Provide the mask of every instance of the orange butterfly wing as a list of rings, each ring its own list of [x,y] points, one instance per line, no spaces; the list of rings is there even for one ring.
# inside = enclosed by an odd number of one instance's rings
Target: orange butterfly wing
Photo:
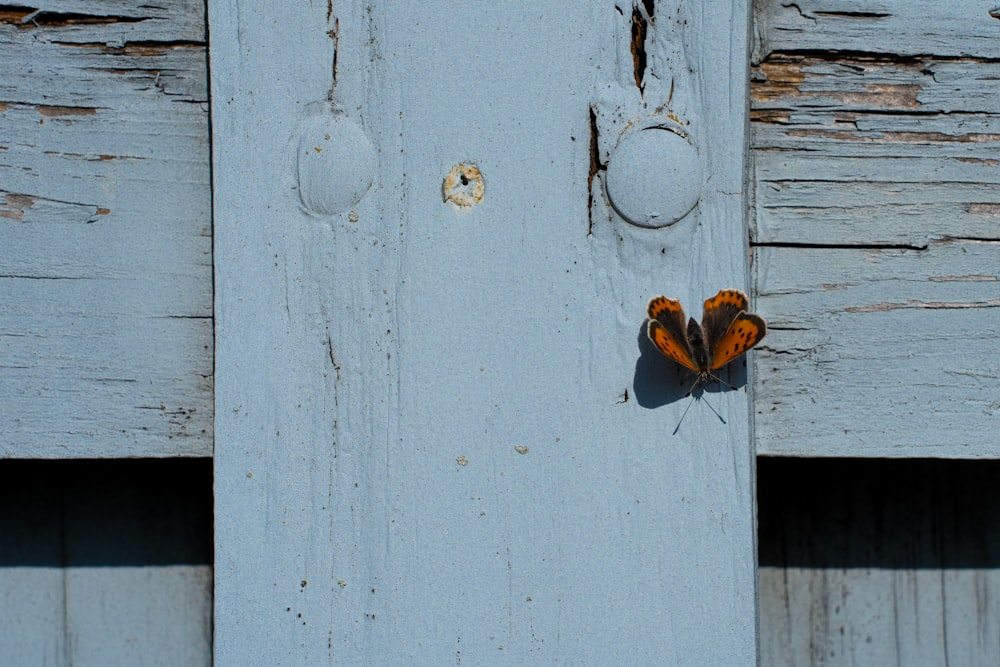
[[[705,300],[701,326],[704,333],[706,344],[709,351],[714,350],[716,344],[727,332],[730,326],[739,314],[748,310],[749,301],[745,293],[736,289],[725,289],[719,291],[715,296]]]
[[[725,289],[719,291],[715,296],[705,301],[702,326],[710,356],[710,370],[720,369],[758,343],[766,333],[766,322],[758,315],[746,312],[750,302],[745,293],[736,289]]]
[[[683,366],[694,372],[701,371],[693,360],[691,348],[686,332],[685,314],[679,302],[661,295],[651,299],[647,307],[647,312],[649,319],[647,327],[648,337],[661,353]]]

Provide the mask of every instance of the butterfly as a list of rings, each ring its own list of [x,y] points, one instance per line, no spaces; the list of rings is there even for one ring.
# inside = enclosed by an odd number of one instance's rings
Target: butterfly
[[[649,319],[647,330],[650,340],[661,353],[697,375],[692,391],[702,382],[716,378],[711,372],[722,368],[761,341],[766,333],[766,322],[758,315],[746,311],[749,304],[747,294],[737,289],[724,289],[704,302],[704,310],[701,325],[693,317],[685,324],[685,313],[679,301],[661,295],[650,300],[646,309]]]

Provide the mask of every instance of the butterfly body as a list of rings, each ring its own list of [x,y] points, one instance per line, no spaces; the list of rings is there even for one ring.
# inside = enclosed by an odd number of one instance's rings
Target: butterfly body
[[[693,317],[685,323],[686,316],[679,301],[662,296],[652,298],[646,308],[649,319],[647,330],[649,338],[661,353],[696,374],[696,385],[713,377],[712,371],[720,369],[758,343],[766,333],[766,323],[760,316],[747,312],[749,303],[746,294],[737,289],[725,289],[704,302],[704,312],[701,325]]]

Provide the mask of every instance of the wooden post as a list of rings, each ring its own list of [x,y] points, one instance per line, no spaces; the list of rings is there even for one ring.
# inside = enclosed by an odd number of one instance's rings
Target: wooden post
[[[216,658],[219,663],[445,664],[589,662],[596,664],[753,664],[756,658],[753,463],[746,392],[711,391],[705,396],[726,422],[698,402],[673,436],[684,405],[673,375],[644,338],[644,304],[661,291],[680,297],[698,317],[701,300],[723,287],[744,286],[746,277],[745,156],[748,8],[741,2],[648,7],[554,3],[531,6],[377,3],[270,9],[235,0],[210,3],[215,200],[217,354],[216,435]],[[694,208],[669,225],[633,224],[616,213],[604,196],[605,173],[625,132],[652,118],[689,144],[697,172]],[[648,212],[653,193],[637,191],[631,203]],[[639,151],[639,167],[654,172],[664,165]]]

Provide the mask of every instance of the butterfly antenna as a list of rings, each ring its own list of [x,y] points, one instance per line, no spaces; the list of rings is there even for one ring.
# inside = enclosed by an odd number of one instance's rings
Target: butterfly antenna
[[[702,397],[705,401],[705,403],[711,410],[719,419],[721,423],[726,424],[725,419],[721,415],[710,403],[706,398]]]
[[[709,408],[719,419],[721,423],[725,424],[727,423],[720,413],[718,412],[704,396],[697,397],[691,396],[689,391],[690,400],[675,428],[671,435],[677,434],[681,425],[694,402],[704,400],[705,403]]]
[[[694,374],[693,376],[695,379],[692,385],[688,391],[685,395],[685,397],[692,396],[693,393],[704,380],[705,378],[700,374]]]
[[[677,434],[682,423],[691,406],[697,398],[691,396],[691,399],[688,404],[676,426],[672,434],[673,435]]]

